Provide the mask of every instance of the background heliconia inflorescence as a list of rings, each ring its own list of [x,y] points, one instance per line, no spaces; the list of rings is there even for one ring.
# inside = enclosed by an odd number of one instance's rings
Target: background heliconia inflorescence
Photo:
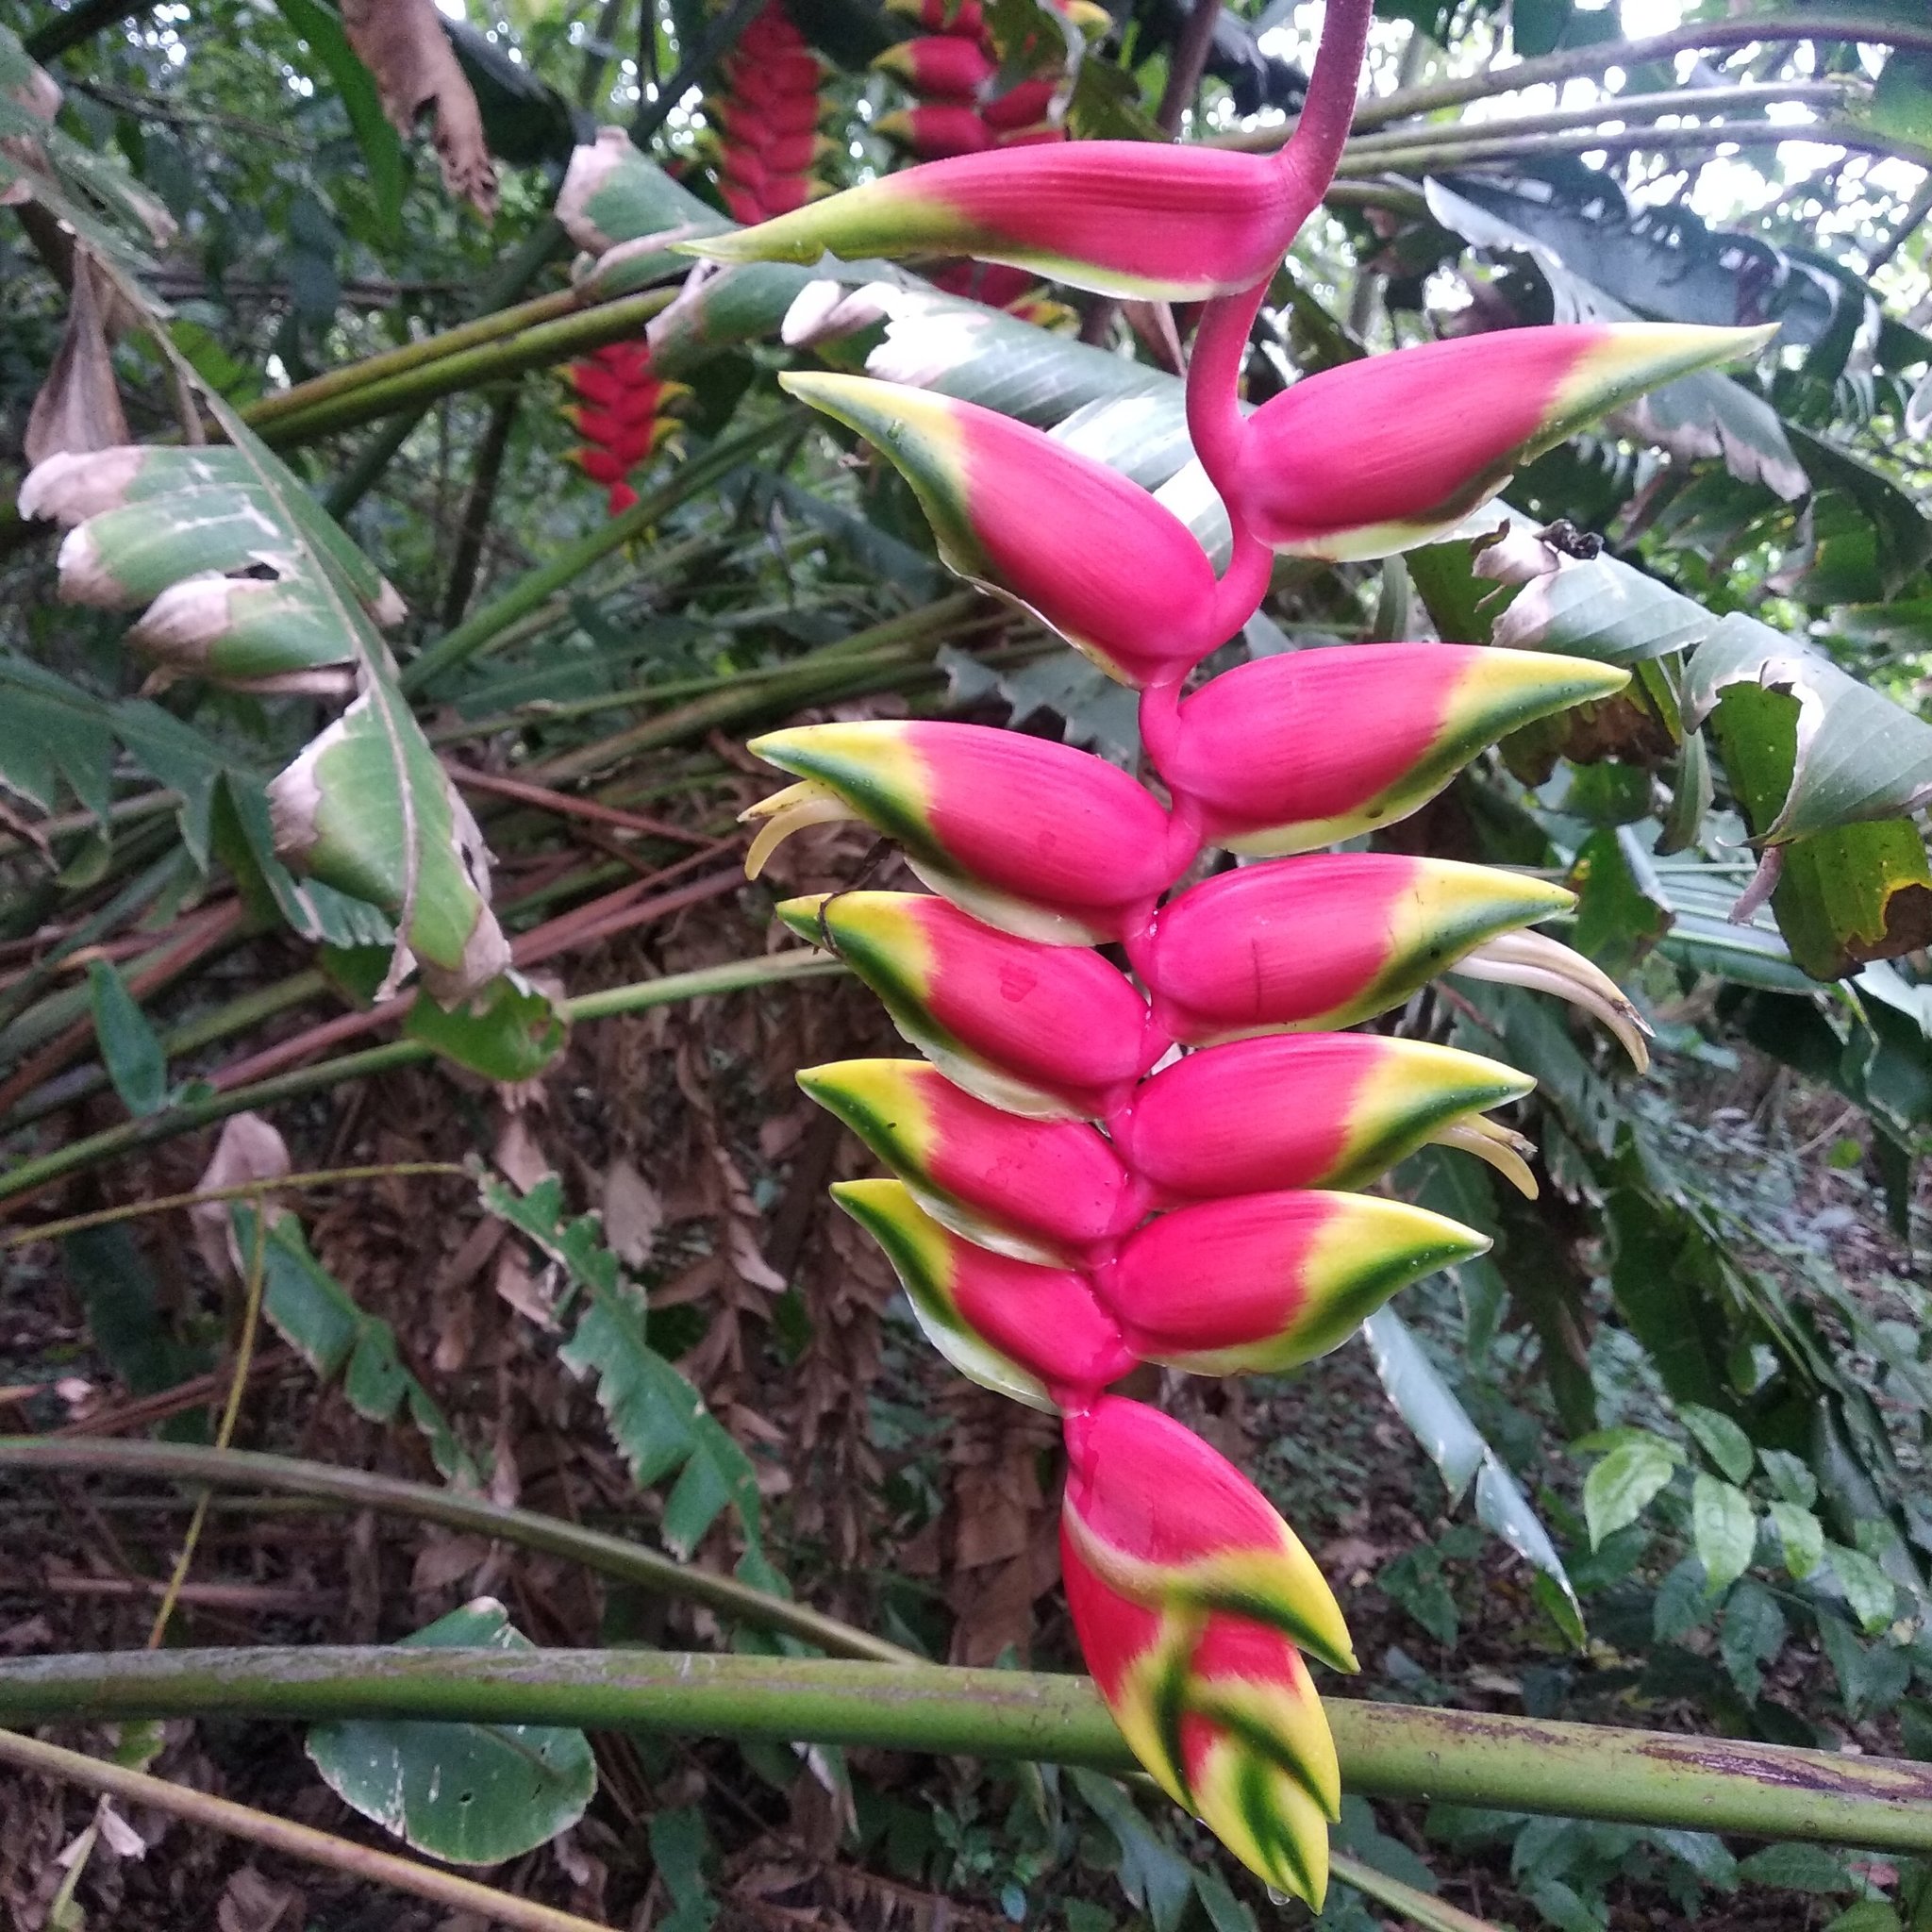
[[[1602,1018],[1643,1065],[1642,1022],[1597,968],[1530,926],[1572,904],[1563,888],[1496,869],[1377,851],[1321,852],[1410,814],[1502,734],[1624,684],[1623,672],[1557,656],[1415,642],[1311,650],[1238,666],[1182,696],[1192,671],[1260,606],[1277,550],[1347,558],[1386,555],[1454,524],[1498,491],[1523,457],[1661,379],[1738,353],[1748,330],[1550,327],[1405,352],[1303,382],[1251,417],[1240,408],[1241,364],[1265,282],[1327,184],[1352,111],[1370,8],[1335,0],[1298,132],[1274,158],[1091,142],[975,153],[895,175],[698,249],[732,259],[956,253],[1107,291],[1208,301],[1189,372],[1189,427],[1230,525],[1230,560],[1218,575],[1195,534],[1144,491],[1042,434],[973,406],[855,376],[791,375],[786,386],[878,444],[908,477],[954,569],[1024,606],[1141,694],[1141,743],[1167,802],[1092,754],[986,726],[879,721],[783,729],[752,745],[798,782],[758,804],[750,871],[803,824],[858,818],[897,841],[931,894],[857,891],[787,902],[780,916],[863,978],[924,1060],[860,1060],[806,1070],[800,1083],[865,1140],[899,1178],[841,1183],[837,1197],[888,1251],[927,1335],[966,1375],[1063,1418],[1069,1466],[1060,1540],[1068,1601],[1088,1664],[1141,1762],[1268,1882],[1319,1904],[1340,1793],[1333,1743],[1302,1657],[1355,1668],[1340,1608],[1310,1557],[1260,1491],[1181,1424],[1107,1390],[1143,1361],[1210,1374],[1294,1366],[1334,1347],[1396,1289],[1488,1245],[1456,1222],[1362,1188],[1426,1141],[1466,1148],[1532,1192],[1527,1144],[1486,1115],[1531,1084],[1503,1065],[1427,1042],[1339,1031],[1395,1008],[1445,970],[1556,992]],[[901,57],[974,80],[975,43],[958,33]],[[1209,847],[1257,861],[1183,884]],[[1131,975],[1091,948],[1121,946]]]

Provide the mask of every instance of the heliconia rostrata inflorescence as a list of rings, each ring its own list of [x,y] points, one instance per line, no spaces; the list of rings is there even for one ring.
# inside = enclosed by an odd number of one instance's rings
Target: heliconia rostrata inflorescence
[[[898,1177],[841,1184],[840,1204],[882,1242],[931,1341],[968,1376],[1063,1417],[1069,1465],[1061,1530],[1065,1588],[1083,1653],[1122,1730],[1151,1774],[1269,1883],[1319,1905],[1340,1794],[1335,1751],[1302,1656],[1355,1668],[1339,1606],[1307,1553],[1258,1490],[1185,1425],[1107,1389],[1141,1361],[1210,1374],[1292,1366],[1333,1348],[1396,1290],[1488,1244],[1440,1214],[1359,1190],[1426,1141],[1469,1150],[1532,1192],[1526,1143],[1487,1115],[1532,1084],[1503,1065],[1438,1044],[1339,1031],[1393,1008],[1444,972],[1558,993],[1604,1020],[1643,1065],[1642,1022],[1613,983],[1576,952],[1529,928],[1573,903],[1563,888],[1510,871],[1394,853],[1319,851],[1411,813],[1503,733],[1624,683],[1621,670],[1556,655],[1419,642],[1312,649],[1241,665],[1183,695],[1186,679],[1259,608],[1275,552],[1349,560],[1388,555],[1450,528],[1500,491],[1515,465],[1653,385],[1754,347],[1758,331],[1634,325],[1526,328],[1384,355],[1303,379],[1250,415],[1239,404],[1240,371],[1263,289],[1331,177],[1353,110],[1371,0],[1334,0],[1297,132],[1277,156],[1087,141],[973,154],[901,172],[757,227],[692,244],[731,261],[962,253],[1106,292],[1206,302],[1188,372],[1189,430],[1234,531],[1220,576],[1190,529],[1147,491],[1039,431],[963,402],[852,375],[792,375],[789,388],[872,441],[908,475],[952,569],[1025,608],[1141,695],[1141,741],[1166,799],[1083,750],[991,727],[940,722],[857,722],[776,730],[751,747],[797,781],[757,806],[750,871],[799,825],[858,819],[896,841],[931,894],[853,890],[780,906],[794,931],[838,951],[924,1060],[858,1060],[807,1070],[801,1085],[863,1139]],[[1206,847],[1254,860],[1174,890]],[[1091,948],[1118,944],[1131,974]]]

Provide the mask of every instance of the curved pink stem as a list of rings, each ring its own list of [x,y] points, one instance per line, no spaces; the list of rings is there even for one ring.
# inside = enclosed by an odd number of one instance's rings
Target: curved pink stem
[[[1276,158],[1290,200],[1284,226],[1290,242],[1320,203],[1335,173],[1352,122],[1373,10],[1373,0],[1330,0],[1305,105],[1292,136]],[[1243,432],[1238,388],[1250,333],[1267,286],[1265,279],[1247,291],[1208,302],[1196,332],[1187,379],[1188,422],[1195,450],[1224,503],[1229,501],[1227,482]]]

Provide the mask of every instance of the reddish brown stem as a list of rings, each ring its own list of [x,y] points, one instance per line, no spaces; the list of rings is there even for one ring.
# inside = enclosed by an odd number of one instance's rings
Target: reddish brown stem
[[[554,813],[719,850],[731,843],[648,815],[628,811],[512,777],[481,772],[451,761],[445,761],[451,776],[462,788],[525,803]]]
[[[231,901],[210,909],[192,926],[127,978],[128,992],[137,1000],[165,985],[222,947],[242,929],[246,914],[239,902]],[[24,1097],[63,1069],[84,1050],[96,1032],[92,1015],[67,1027],[0,1086],[0,1117],[12,1109]]]

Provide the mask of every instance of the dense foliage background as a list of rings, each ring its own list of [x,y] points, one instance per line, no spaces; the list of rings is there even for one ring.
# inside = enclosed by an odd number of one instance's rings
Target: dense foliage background
[[[1183,471],[1174,317],[1079,299],[1007,316],[874,264],[856,326],[786,348],[778,329],[814,271],[734,270],[665,308],[689,261],[652,248],[591,264],[552,212],[570,156],[604,125],[634,129],[622,242],[722,217],[700,87],[751,13],[679,0],[455,9],[446,28],[499,176],[494,222],[447,191],[424,127],[402,139],[323,0],[0,8],[65,92],[43,139],[0,47],[0,498],[14,501],[43,383],[96,431],[107,367],[136,442],[257,427],[267,582],[316,594],[309,683],[263,689],[242,657],[153,674],[126,617],[188,570],[189,507],[158,493],[118,553],[119,611],[75,601],[51,525],[0,514],[0,1106],[5,1425],[49,1434],[237,1445],[450,1485],[648,1541],[941,1659],[1066,1666],[1052,1431],[930,1359],[884,1263],[823,1199],[861,1155],[791,1083],[798,1065],[894,1045],[870,1004],[773,929],[773,896],[897,874],[853,827],[803,835],[746,888],[734,813],[767,788],[742,734],[796,714],[970,714],[1135,758],[1131,701],[1021,618],[948,580],[908,492],[780,392],[776,371],[820,358],[924,383],[1052,426],[1152,487]],[[1369,108],[1329,202],[1275,282],[1250,361],[1251,396],[1368,352],[1526,322],[1627,316],[1781,325],[1753,369],[1689,379],[1529,466],[1464,535],[1370,568],[1289,563],[1234,654],[1374,637],[1541,643],[1633,666],[1631,695],[1509,741],[1390,842],[1546,869],[1582,891],[1572,940],[1634,990],[1661,1049],[1641,1081],[1548,1004],[1495,987],[1424,994],[1391,1024],[1507,1058],[1541,1082],[1518,1123],[1541,1147],[1533,1203],[1453,1153],[1419,1157],[1392,1184],[1496,1236],[1493,1255],[1419,1288],[1339,1355],[1299,1374],[1158,1391],[1264,1480],[1343,1595],[1373,1695],[1932,1758],[1925,1161],[1932,1140],[1932,36],[1919,0],[1782,9],[1548,0],[1391,0],[1378,8]],[[375,1844],[368,1819],[610,1924],[1253,1924],[1275,1907],[1182,1820],[1091,1773],[596,1736],[534,1734],[542,1800],[387,1802],[384,1766],[477,1764],[487,1734],[350,1736],[266,1726],[123,1727],[130,1759]],[[289,1503],[203,1511],[133,1465],[110,1481],[6,1475],[0,1650],[399,1638],[459,1609],[470,1640],[703,1647],[714,1613],[467,1530]],[[1665,1831],[1350,1799],[1338,1841],[1367,1866],[1499,1924],[1932,1926],[1932,1875],[1909,1863]],[[454,1925],[364,1882],[19,1778],[0,1785],[0,1897],[21,1924]],[[1008,70],[1063,70],[1074,133],[1269,142],[1295,105],[1320,8],[1139,2],[1085,50],[1027,0],[987,9]],[[655,366],[692,391],[621,519],[572,464],[564,365],[652,318]],[[345,765],[320,782],[346,818],[316,885],[281,866],[262,791],[372,681],[390,729],[421,733],[402,794]],[[912,26],[864,0],[796,0],[793,18],[827,60],[824,177],[842,186],[897,162],[878,125],[906,96],[870,58]],[[515,967],[452,1015],[389,974],[397,921],[434,965],[428,913],[475,914],[447,796],[478,819]],[[40,1224],[287,1171],[357,1170],[326,1186],[41,1235]],[[408,607],[384,646],[314,506],[324,506]],[[1407,1922],[1357,1889],[1338,1888],[1323,1924]]]

